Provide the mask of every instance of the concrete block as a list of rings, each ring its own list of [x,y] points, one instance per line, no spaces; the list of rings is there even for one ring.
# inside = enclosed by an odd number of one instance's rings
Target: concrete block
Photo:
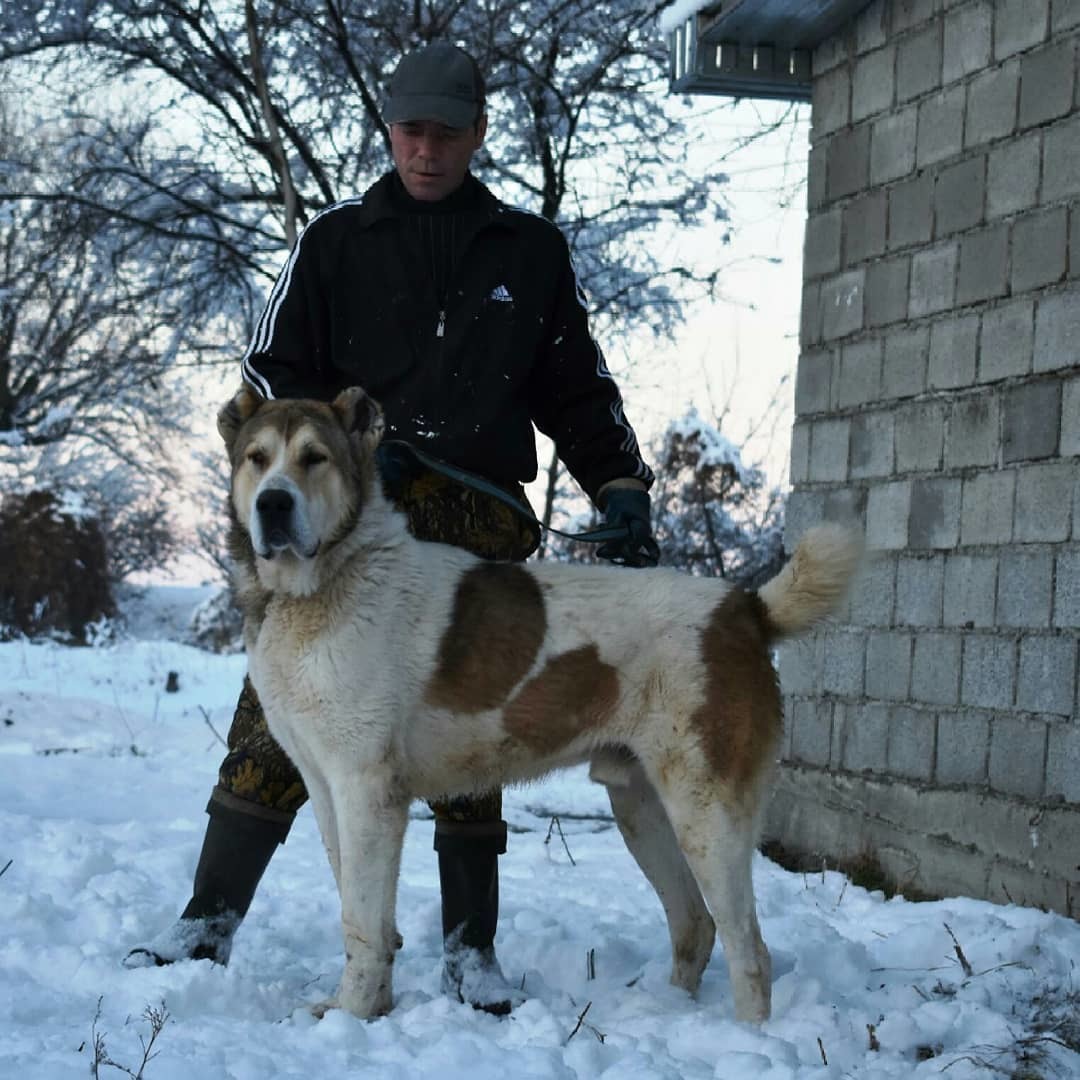
[[[778,667],[781,689],[784,695],[816,695],[820,693],[821,673],[824,643],[822,635],[815,635],[809,638],[784,641],[778,649]]]
[[[1063,200],[1076,198],[1080,193],[1080,114],[1070,119],[1047,128],[1044,134],[1044,151],[1042,201],[1047,204]]]
[[[913,480],[909,529],[909,544],[912,549],[950,549],[956,546],[959,540],[960,530],[962,482],[960,478],[925,477]]]
[[[888,20],[885,0],[874,0],[856,17],[855,32],[856,55],[860,55],[884,45],[888,39]]]
[[[827,137],[817,140],[812,131],[808,160],[807,181],[807,210],[812,212],[823,207],[827,200],[827,167],[828,145],[831,140]]]
[[[836,67],[847,62],[851,55],[851,45],[850,36],[846,33],[837,33],[828,37],[814,50],[811,60],[812,73],[815,78]]]
[[[1076,61],[1075,38],[1066,39],[1025,54],[1021,61],[1021,82],[1019,112],[1019,124],[1022,129],[1045,123],[1067,115],[1072,107],[1075,83]]]
[[[843,523],[860,532],[864,529],[866,502],[866,488],[860,485],[847,485],[839,487],[833,487],[826,491],[823,506],[823,520]]]
[[[992,54],[992,8],[988,0],[980,0],[980,2],[964,6],[947,13],[944,20],[943,79],[946,84],[987,68]]]
[[[852,93],[851,112],[852,122],[857,123],[874,114],[882,112],[892,106],[895,87],[895,68],[896,50],[894,45],[889,44],[880,49],[861,56],[855,63],[852,78]]]
[[[1034,302],[1026,299],[1003,304],[984,312],[981,320],[978,372],[979,382],[989,382],[1028,374],[1031,370],[1034,335]]]
[[[993,709],[1011,709],[1015,695],[1017,646],[1014,638],[994,635],[969,634],[964,637],[961,684],[961,700],[964,705]]]
[[[979,317],[975,315],[949,316],[933,324],[931,329],[928,362],[928,374],[927,381],[929,389],[950,389],[969,386],[975,383],[979,326]]]
[[[822,491],[802,489],[796,489],[789,494],[785,508],[784,529],[784,549],[789,552],[794,550],[799,540],[807,529],[826,520],[823,512],[825,499]]]
[[[844,769],[854,772],[870,771],[883,773],[887,767],[887,756],[889,721],[889,709],[885,705],[873,703],[844,703],[836,703],[834,720],[836,725],[834,749],[834,758]]]
[[[956,294],[957,304],[971,304],[1005,295],[1008,289],[1009,259],[1009,231],[1006,225],[997,225],[964,235],[960,241],[960,255]]]
[[[814,347],[821,342],[822,319],[820,296],[820,284],[816,282],[808,282],[803,285],[800,314],[800,345],[803,350]]]
[[[867,636],[866,667],[866,694],[869,698],[881,700],[907,701],[909,693],[911,671],[912,635],[895,631],[870,632]]]
[[[1021,543],[1052,543],[1066,541],[1070,533],[1071,501],[1077,475],[1075,461],[1022,466],[1018,472],[1014,520],[1014,539]]]
[[[890,710],[887,761],[888,770],[895,775],[919,781],[928,781],[932,778],[935,758],[936,718],[935,713],[918,710],[903,706],[892,706]]]
[[[1052,35],[1080,25],[1080,4],[1075,0],[1052,0],[1051,17],[1051,31]]]
[[[882,344],[880,340],[871,340],[843,346],[841,350],[839,376],[834,382],[834,405],[841,409],[879,401],[880,397],[882,354]]]
[[[896,557],[880,553],[870,552],[863,560],[851,587],[849,609],[849,619],[852,624],[861,626],[886,627],[892,625],[895,600]]]
[[[1080,456],[1080,377],[1066,381],[1063,388],[1062,421],[1060,447],[1062,456]]]
[[[1060,797],[1071,803],[1080,803],[1080,726],[1070,725],[1052,725],[1049,730],[1045,794],[1049,797]]]
[[[794,401],[795,414],[799,416],[826,411],[830,408],[833,353],[830,349],[821,351],[804,351],[800,357],[797,365]]]
[[[1035,372],[1051,371],[1064,368],[1075,369],[1080,365],[1080,289],[1071,288],[1065,292],[1046,295],[1039,299],[1036,315],[1033,367]]]
[[[1026,293],[1032,289],[1054,284],[1064,278],[1068,260],[1068,215],[1063,205],[1041,214],[1030,214],[1017,220],[1013,226],[1012,271],[1012,293]]]
[[[943,626],[969,629],[992,627],[995,623],[995,605],[997,570],[997,559],[991,555],[950,554],[946,558],[944,579]]]
[[[1019,88],[1020,65],[1018,61],[1012,61],[1000,67],[992,69],[976,76],[968,86],[968,99],[964,138],[966,147],[979,146],[991,141],[1008,136],[1016,129]]]
[[[992,723],[989,768],[990,785],[994,790],[1031,799],[1039,798],[1043,794],[1046,756],[1047,729],[1044,721],[997,716]]]
[[[855,415],[851,420],[850,463],[850,475],[857,479],[890,476],[894,468],[894,417],[891,411],[875,411]]]
[[[850,419],[823,419],[812,422],[811,429],[810,458],[810,479],[814,482],[842,481],[847,479],[848,471],[848,448],[850,433]]]
[[[897,625],[930,628],[942,626],[944,566],[944,557],[938,556],[927,558],[901,556],[897,562],[895,621]]]
[[[865,287],[865,270],[860,268],[823,281],[821,292],[823,338],[828,341],[854,333],[862,328]]]
[[[951,309],[954,303],[958,254],[958,244],[954,241],[918,251],[912,258],[909,304],[909,317],[914,318]]]
[[[1069,274],[1070,278],[1080,277],[1080,207],[1072,206],[1070,210],[1069,253]]]
[[[917,137],[917,108],[912,106],[874,120],[871,126],[870,183],[876,187],[908,175],[913,171],[915,164]]]
[[[991,150],[988,159],[987,192],[987,217],[991,219],[1025,210],[1037,205],[1040,175],[1041,137],[1040,133],[1034,133]]]
[[[900,39],[897,46],[896,67],[896,98],[899,103],[904,103],[940,87],[942,80],[942,25],[940,20],[935,20],[909,36]],[[896,31],[896,23],[894,18],[894,34]]]
[[[841,66],[814,78],[812,86],[812,107],[813,137],[817,139],[846,127],[851,121],[851,79],[849,71],[846,66]]]
[[[963,150],[966,97],[966,88],[962,85],[956,85],[923,100],[919,105],[917,145],[917,167],[921,169],[959,154]]]
[[[1047,458],[1056,455],[1058,449],[1062,386],[1059,380],[1049,379],[1017,386],[1005,391],[1003,410],[1003,458],[1006,463]]]
[[[866,535],[868,548],[883,551],[907,548],[911,495],[911,481],[898,481],[871,487],[868,494]]]
[[[944,443],[945,419],[945,404],[939,400],[929,400],[907,405],[897,411],[895,423],[895,463],[897,472],[937,471],[941,465]]]
[[[884,253],[886,242],[886,223],[887,199],[884,190],[877,190],[854,200],[845,207],[843,224],[844,240],[843,262],[846,268]]]
[[[963,545],[994,544],[1008,543],[1012,537],[1016,481],[1015,471],[980,473],[964,479],[963,484],[961,515],[961,541]]]
[[[863,695],[865,639],[862,631],[852,632],[831,629],[825,633],[824,659],[822,677],[822,687],[825,693],[848,697],[858,697]]]
[[[788,711],[791,727],[791,753],[794,760],[816,765],[825,766],[829,764],[832,738],[832,702],[810,699],[794,699]]]
[[[888,246],[890,250],[928,242],[932,234],[934,182],[932,174],[922,174],[915,178],[896,185],[889,191],[888,228]]]
[[[940,705],[954,705],[958,702],[961,666],[962,634],[953,633],[922,633],[916,638],[913,663],[911,696],[914,701]]]
[[[1048,29],[1049,0],[997,0],[994,33],[994,58],[1000,60],[1045,41]]]
[[[796,422],[792,428],[790,451],[790,459],[789,480],[790,484],[801,484],[809,481],[809,465],[810,425],[802,422]]]
[[[882,392],[885,399],[914,396],[922,392],[926,388],[927,364],[929,349],[929,329],[925,326],[918,326],[910,329],[897,328],[885,339],[882,376]],[[870,276],[868,272],[867,288],[870,293]]]
[[[866,293],[864,305],[864,322],[869,329],[903,321],[907,316],[909,302],[908,283],[910,271],[910,256],[904,255],[896,258],[874,262],[866,268]]]
[[[1073,713],[1076,687],[1077,643],[1076,635],[1032,635],[1021,639],[1017,699],[1017,707],[1026,711],[1068,717]]]
[[[870,125],[864,124],[858,127],[845,130],[834,135],[829,142],[827,158],[827,196],[830,201],[865,190],[869,181],[869,169]]]
[[[810,278],[819,277],[839,271],[841,263],[842,214],[840,210],[830,210],[809,215],[806,226],[803,261],[804,276]]]
[[[935,191],[935,213],[934,236],[939,239],[975,227],[983,222],[985,209],[986,155],[977,155],[966,160],[942,170],[938,176]]]
[[[1080,628],[1080,549],[1074,549],[1058,552],[1056,561],[1055,592],[1053,614],[1053,624],[1056,628],[1075,630]]]
[[[937,753],[935,777],[939,785],[981,785],[988,781],[988,772],[990,736],[990,715],[976,710],[967,710],[957,713],[943,713],[938,716],[937,739]]]
[[[1053,583],[1054,559],[1050,549],[1033,549],[1018,547],[1003,550],[1000,557],[997,592],[997,625],[1005,627],[1030,628],[1047,628],[1050,623]]]
[[[928,22],[933,18],[940,6],[940,0],[893,0],[892,6],[892,32],[894,36],[922,25]]]
[[[945,464],[947,468],[960,468],[970,466],[993,466],[997,464],[1000,444],[1000,402],[995,392],[984,392],[953,400],[949,411],[945,451]]]

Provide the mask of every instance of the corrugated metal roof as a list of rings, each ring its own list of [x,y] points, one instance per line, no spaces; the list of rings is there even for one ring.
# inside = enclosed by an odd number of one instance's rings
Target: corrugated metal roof
[[[869,4],[870,0],[728,0],[709,5],[700,12],[704,25],[699,32],[699,40],[706,44],[736,43],[746,45],[768,44],[777,47],[811,50]]]
[[[871,0],[725,0],[707,4],[670,33],[671,59],[671,87],[674,92],[719,94],[809,101],[811,90],[811,51],[868,5]]]

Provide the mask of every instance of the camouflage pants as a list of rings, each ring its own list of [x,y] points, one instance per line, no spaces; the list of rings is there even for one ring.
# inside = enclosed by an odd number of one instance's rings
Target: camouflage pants
[[[494,497],[462,487],[438,474],[428,472],[403,480],[394,498],[407,517],[410,531],[416,538],[454,544],[486,559],[522,560],[536,548],[538,538],[535,528]],[[211,808],[216,803],[280,824],[284,833],[308,797],[300,774],[270,733],[253,686],[246,676],[228,736],[228,753],[220,766],[218,784],[211,798]],[[497,789],[483,795],[458,797],[429,804],[440,824],[473,826],[489,823],[501,826],[501,791]]]

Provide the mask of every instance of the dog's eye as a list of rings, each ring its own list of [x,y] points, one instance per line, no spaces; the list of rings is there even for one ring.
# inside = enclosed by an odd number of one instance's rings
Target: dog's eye
[[[260,469],[266,465],[267,461],[267,455],[261,450],[255,449],[248,452],[247,459],[255,468]]]
[[[327,456],[317,451],[308,451],[301,457],[301,465],[305,468],[311,468],[328,460]]]

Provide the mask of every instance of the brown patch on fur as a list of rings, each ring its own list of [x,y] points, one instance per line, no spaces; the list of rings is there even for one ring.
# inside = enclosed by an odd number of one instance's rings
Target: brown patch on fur
[[[773,632],[764,604],[756,594],[737,589],[732,589],[717,606],[701,638],[701,657],[707,669],[706,701],[690,718],[700,737],[708,763],[720,778],[731,781],[740,791],[754,782],[772,755],[781,731],[782,709],[777,676],[767,651]]]
[[[566,744],[583,731],[603,723],[617,703],[619,690],[616,668],[601,661],[596,645],[589,645],[551,658],[540,673],[527,683],[508,705],[504,714],[504,725],[508,733],[532,749],[543,752],[551,752]]]
[[[464,573],[458,585],[451,622],[440,644],[437,669],[427,688],[424,700],[433,705],[470,714],[500,707],[532,666],[546,633],[546,617],[542,595],[533,575],[519,565],[502,563],[483,563]]]

